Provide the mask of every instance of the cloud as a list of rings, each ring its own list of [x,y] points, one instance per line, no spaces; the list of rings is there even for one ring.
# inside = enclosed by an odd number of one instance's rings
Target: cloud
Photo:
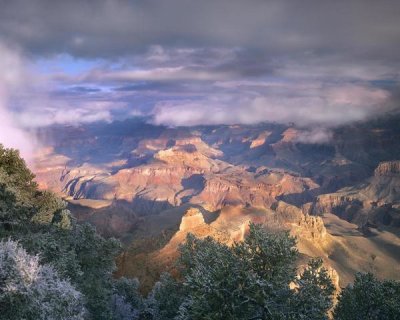
[[[151,69],[131,70],[105,71],[107,70],[95,70],[83,76],[80,80],[86,82],[106,81],[111,82],[142,81],[183,81],[188,80],[211,81],[220,80],[229,78],[229,73],[227,72],[208,71],[200,68],[190,68],[182,66],[177,67],[168,67]]]
[[[299,142],[309,144],[325,144],[330,142],[333,136],[333,132],[325,128],[321,128],[315,127],[317,128],[312,128],[311,130],[307,130],[299,131],[299,133],[295,140],[297,142]]]
[[[205,50],[211,57],[200,58],[201,54],[195,49],[172,50],[159,47],[151,48],[144,56],[134,58],[134,64],[143,67],[134,68],[123,65],[104,64],[73,74],[48,74],[46,86],[52,88],[43,94],[41,99],[31,99],[16,116],[20,124],[26,127],[35,127],[56,124],[78,124],[99,121],[111,121],[117,117],[129,117],[133,110],[145,116],[152,115],[154,123],[175,126],[187,126],[203,124],[231,124],[235,123],[254,124],[263,121],[282,123],[294,122],[300,126],[330,127],[367,119],[376,115],[390,110],[392,94],[390,89],[373,85],[370,81],[371,77],[357,73],[329,75],[330,67],[325,68],[308,66],[308,72],[294,65],[289,61],[276,67],[272,75],[260,77],[248,74],[241,69],[225,71],[226,65],[231,65],[243,58],[243,51],[236,48],[226,49]],[[148,65],[148,60],[157,60],[155,67]]]
[[[18,52],[7,47],[0,43],[0,121],[0,143],[9,148],[15,148],[20,150],[21,154],[27,161],[31,161],[33,152],[36,144],[35,138],[19,127],[14,118],[14,116],[11,110],[11,103],[10,101],[15,94],[27,87],[29,80],[31,77],[25,62]]]
[[[138,110],[145,115],[153,115],[154,123],[172,125],[224,124],[239,123],[252,124],[262,121],[269,121],[281,123],[293,122],[302,126],[312,125],[330,127],[366,119],[378,114],[389,111],[393,95],[390,88],[373,84],[374,80],[379,83],[388,76],[388,69],[383,66],[369,66],[363,69],[361,65],[353,65],[354,73],[343,67],[337,69],[332,65],[314,66],[307,63],[303,66],[294,64],[291,60],[276,63],[264,64],[263,76],[249,72],[249,68],[227,67],[241,64],[247,57],[241,49],[166,49],[160,46],[150,48],[143,56],[134,58],[133,64],[142,68],[124,64],[119,66],[111,65],[93,68],[78,74],[61,76],[56,79],[64,86],[75,88],[79,82],[79,88],[91,88],[91,90],[74,90],[65,96],[79,94],[82,101],[95,99],[108,101],[110,106],[119,103],[124,104],[128,116],[131,109]],[[396,79],[395,72],[391,72],[391,79]],[[155,61],[155,66],[151,66],[147,61]],[[98,86],[104,90],[93,90]],[[210,55],[201,57],[206,52]]]
[[[32,111],[25,111],[18,115],[18,123],[25,127],[30,128],[34,128],[47,126],[54,125],[77,125],[87,123],[102,121],[111,122],[112,118],[110,111],[106,110],[93,110],[81,108],[76,108],[75,110],[51,109],[43,109],[38,112]]]
[[[375,115],[380,114],[388,110],[388,102],[391,96],[386,90],[364,86],[352,85],[317,87],[311,83],[308,87],[304,84],[301,86],[288,84],[273,85],[265,92],[251,95],[233,94],[216,96],[196,101],[184,100],[167,101],[158,103],[153,113],[154,123],[176,126],[207,124],[234,124],[238,123],[253,124],[264,121],[282,123],[294,122],[300,126],[320,126],[331,127],[356,121],[365,120]]]
[[[294,122],[300,126],[312,126],[303,139],[325,140],[322,129],[366,119],[399,107],[400,59],[400,29],[399,24],[400,2],[395,0],[335,1],[306,0],[301,2],[286,0],[206,0],[202,1],[168,0],[129,1],[91,0],[85,1],[15,0],[2,2],[0,14],[0,41],[17,47],[25,58],[41,67],[43,83],[28,91],[20,90],[12,98],[14,108],[7,111],[10,118],[26,127],[107,121],[136,114],[152,115],[154,123],[172,125],[186,125],[232,123],[253,124],[264,120],[282,123]],[[44,71],[47,64],[61,67]]]
[[[112,102],[93,99],[89,101],[86,95],[85,99],[80,99],[73,95],[62,97],[52,93],[53,84],[42,75],[36,72],[32,62],[17,49],[0,43],[0,85],[0,143],[6,147],[18,149],[30,166],[34,166],[34,153],[40,147],[40,143],[32,129],[55,124],[76,124],[112,120],[111,111],[116,108],[121,108],[121,104],[117,102]],[[89,90],[79,87],[70,88],[78,94],[97,93],[98,90]]]
[[[399,2],[395,0],[384,0],[380,1],[366,0],[330,1],[308,0],[297,2],[286,0],[240,0],[211,0],[199,1],[169,0],[127,1],[91,0],[83,2],[78,0],[65,1],[35,0],[29,1],[3,1],[0,16],[0,32],[7,41],[18,43],[31,53],[44,55],[64,51],[74,56],[87,57],[118,57],[139,52],[152,45],[158,45],[170,47],[242,47],[262,50],[276,55],[309,51],[324,52],[345,52],[354,55],[397,59],[400,53],[399,43],[400,33],[398,26]],[[162,54],[155,52],[154,57],[162,59]]]

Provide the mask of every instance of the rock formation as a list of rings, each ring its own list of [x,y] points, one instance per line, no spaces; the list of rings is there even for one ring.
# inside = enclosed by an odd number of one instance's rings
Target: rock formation
[[[363,183],[357,186],[343,189],[331,194],[326,194],[318,196],[315,202],[308,205],[308,212],[314,214],[322,214],[331,212],[348,221],[354,222],[361,226],[371,223],[382,223],[386,225],[400,226],[400,212],[399,208],[400,202],[400,161],[388,161],[379,163],[374,171],[374,175]]]

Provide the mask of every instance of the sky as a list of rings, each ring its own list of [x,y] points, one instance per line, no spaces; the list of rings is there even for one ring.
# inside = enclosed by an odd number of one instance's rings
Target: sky
[[[200,0],[130,0],[68,0],[0,0],[0,117],[2,121],[0,132],[0,143],[28,150],[32,147],[32,137],[26,132],[34,128],[56,124],[78,124],[119,119],[144,115],[151,123],[171,126],[207,124],[253,124],[265,121],[281,123],[293,123],[318,134],[310,136],[310,141],[326,140],[327,134],[321,134],[337,126],[372,118],[385,113],[397,112],[399,108],[400,58],[400,0],[342,0],[332,1],[310,0]]]

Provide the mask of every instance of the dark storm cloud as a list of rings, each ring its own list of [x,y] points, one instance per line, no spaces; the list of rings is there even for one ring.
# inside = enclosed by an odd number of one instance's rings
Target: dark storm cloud
[[[252,49],[260,49],[269,54],[291,54],[311,51],[320,54],[340,52],[350,54],[355,57],[396,59],[400,54],[400,32],[398,21],[400,14],[400,2],[396,0],[383,0],[379,1],[365,0],[330,1],[312,0],[295,1],[287,0],[281,1],[249,0],[245,1],[231,0],[205,0],[201,1],[171,0],[124,1],[114,0],[59,1],[49,0],[2,0],[0,14],[0,33],[3,39],[19,44],[26,50],[35,54],[46,54],[67,52],[75,56],[96,57],[118,57],[142,51],[150,45],[156,44],[175,47],[242,47]]]

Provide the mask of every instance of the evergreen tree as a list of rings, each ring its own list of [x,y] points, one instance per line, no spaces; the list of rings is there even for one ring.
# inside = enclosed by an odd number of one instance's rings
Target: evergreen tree
[[[38,190],[34,177],[17,151],[3,148],[0,144],[0,239],[12,239],[20,242],[30,255],[39,255],[40,263],[52,266],[60,277],[67,279],[84,295],[88,319],[112,319],[111,299],[113,292],[113,284],[112,273],[115,269],[115,256],[119,253],[120,243],[114,239],[103,239],[90,224],[80,225],[75,222],[66,208],[66,203],[50,192]]]
[[[181,248],[181,257],[180,261],[184,278],[183,283],[187,296],[180,307],[178,319],[320,319],[327,319],[327,312],[332,306],[332,297],[334,288],[326,270],[321,265],[321,260],[313,260],[299,278],[296,277],[297,271],[295,265],[297,257],[297,251],[295,247],[295,239],[289,236],[288,232],[269,233],[259,225],[251,224],[249,234],[244,241],[231,247],[226,246],[217,242],[211,238],[199,239],[189,235],[186,242]],[[296,284],[295,288],[291,289],[291,284]]]
[[[141,314],[144,308],[144,300],[139,292],[139,288],[140,282],[136,279],[128,279],[123,277],[114,281],[114,292],[112,297],[113,309],[113,320],[131,320],[142,319]]]
[[[14,241],[9,240],[0,242],[0,319],[17,320],[23,319],[32,320],[40,319],[47,320],[57,319],[74,320],[84,319],[86,312],[84,305],[84,297],[69,281],[61,279],[55,270],[50,265],[41,265],[39,262],[39,257],[30,255]]]
[[[372,273],[365,274],[357,274],[353,285],[348,285],[340,294],[338,303],[334,311],[334,317],[338,320],[362,320],[366,319],[375,320],[393,320],[400,319],[400,282],[391,280],[378,281]]]
[[[145,302],[145,309],[143,313],[143,319],[156,320],[166,320],[173,319],[177,316],[179,307],[183,302],[186,294],[185,289],[182,283],[175,280],[171,275],[167,273],[163,273],[160,278],[160,279],[154,286],[152,290],[147,298]]]

